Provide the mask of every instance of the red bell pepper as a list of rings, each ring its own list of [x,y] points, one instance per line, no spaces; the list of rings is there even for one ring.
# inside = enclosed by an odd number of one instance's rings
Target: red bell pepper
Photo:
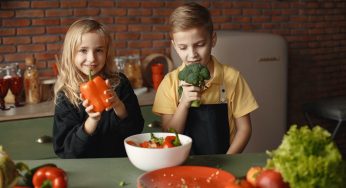
[[[61,169],[57,167],[48,166],[44,166],[46,167],[39,168],[35,173],[33,177],[33,184],[35,188],[44,188],[48,187],[55,188],[67,188],[67,176],[65,172]]]
[[[101,112],[111,105],[110,103],[106,102],[106,99],[111,98],[110,94],[104,94],[104,92],[109,89],[108,88],[104,80],[99,76],[98,76],[93,79],[92,80],[91,72],[90,70],[89,75],[89,81],[81,84],[80,87],[80,92],[82,93],[83,97],[89,100],[89,101],[94,107],[93,111],[96,112]]]

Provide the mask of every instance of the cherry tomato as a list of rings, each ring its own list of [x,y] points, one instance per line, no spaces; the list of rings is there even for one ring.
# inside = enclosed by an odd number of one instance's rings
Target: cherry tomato
[[[176,147],[173,145],[173,141],[177,138],[174,136],[166,136],[166,137],[163,143],[163,148],[167,148]]]
[[[270,169],[265,169],[267,170],[264,170],[257,176],[256,181],[256,187],[261,188],[289,188],[289,185],[283,181],[283,179],[280,173],[274,170]]]
[[[251,166],[247,172],[246,176],[246,180],[253,186],[256,186],[256,179],[258,175],[262,172],[263,168],[259,166],[252,166],[252,168]]]
[[[140,147],[147,148],[149,148],[150,144],[149,141],[145,141],[141,143],[140,142]]]
[[[225,187],[227,188],[253,188],[253,187],[247,180],[243,179],[235,179],[235,180],[230,183],[230,184]]]
[[[131,141],[127,141],[127,144],[135,146],[137,146],[137,144],[135,142]]]

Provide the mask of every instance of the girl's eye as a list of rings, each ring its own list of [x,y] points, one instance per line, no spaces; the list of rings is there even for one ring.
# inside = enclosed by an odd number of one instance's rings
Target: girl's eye
[[[185,46],[181,46],[180,45],[179,50],[185,50],[187,48]]]
[[[102,49],[96,49],[96,52],[104,52],[104,50]]]
[[[84,54],[87,53],[87,49],[80,49],[79,52],[84,53]]]
[[[197,45],[198,47],[202,47],[206,44],[204,43],[198,43]]]

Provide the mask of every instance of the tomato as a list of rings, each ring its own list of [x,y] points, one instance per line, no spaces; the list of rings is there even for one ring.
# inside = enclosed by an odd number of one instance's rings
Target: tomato
[[[283,181],[283,179],[280,173],[272,169],[265,169],[257,176],[256,181],[256,186],[259,188],[289,188],[289,185]]]
[[[163,143],[163,148],[167,148],[176,147],[173,145],[173,141],[177,138],[174,136],[166,136],[166,137]]]
[[[45,166],[46,167],[39,168],[35,173],[32,181],[35,188],[39,188],[50,185],[53,188],[67,188],[67,176],[65,172],[61,169],[57,167]]]
[[[127,144],[135,146],[137,146],[137,144],[133,141],[127,141]]]
[[[251,166],[247,172],[246,177],[246,179],[251,185],[256,186],[256,179],[258,175],[262,172],[263,168],[259,166],[252,166],[252,168]]]
[[[140,142],[140,147],[147,148],[149,148],[150,144],[149,141],[145,141],[141,143]]]
[[[235,179],[235,180],[230,183],[230,184],[225,187],[227,188],[253,188],[253,187],[247,180],[243,179]]]

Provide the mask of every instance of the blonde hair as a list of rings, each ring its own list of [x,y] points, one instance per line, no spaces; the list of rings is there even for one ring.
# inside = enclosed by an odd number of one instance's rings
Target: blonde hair
[[[81,43],[82,35],[91,32],[95,32],[99,34],[105,38],[106,48],[107,46],[105,65],[100,72],[101,75],[106,76],[111,79],[112,83],[117,83],[119,78],[115,64],[113,60],[114,58],[112,46],[112,39],[109,33],[106,29],[104,25],[95,20],[87,18],[88,19],[81,19],[76,21],[71,25],[66,34],[63,46],[62,54],[59,67],[59,74],[56,82],[54,88],[55,99],[54,100],[56,104],[58,96],[58,92],[62,91],[67,97],[74,106],[78,107],[81,100],[79,94],[79,87],[81,83],[87,81],[87,76],[80,72],[76,66],[74,62],[75,55],[78,47]]]
[[[176,32],[187,30],[192,28],[201,27],[205,28],[210,34],[211,37],[213,33],[213,24],[210,13],[208,9],[194,2],[190,2],[182,5],[175,9],[171,14],[169,20],[169,24],[171,29],[170,31],[170,35],[172,38],[172,34]]]

